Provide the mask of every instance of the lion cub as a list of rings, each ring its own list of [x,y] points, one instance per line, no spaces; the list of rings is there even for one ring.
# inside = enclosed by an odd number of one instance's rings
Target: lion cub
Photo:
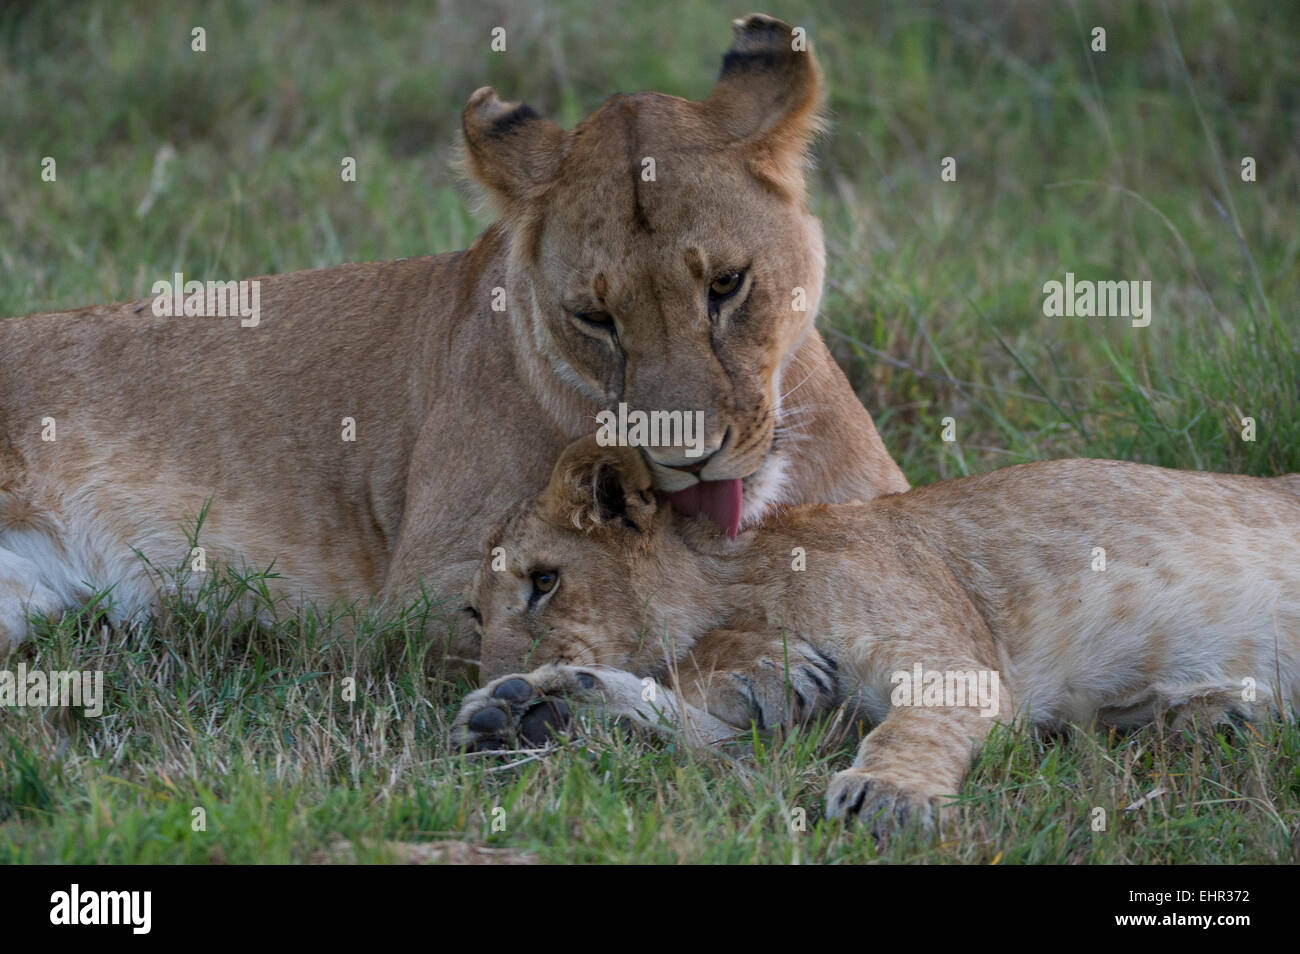
[[[942,797],[956,794],[993,722],[1022,718],[1044,725],[1100,721],[1125,727],[1190,703],[1215,717],[1291,710],[1300,691],[1300,475],[1262,479],[1084,459],[1034,462],[854,504],[796,506],[729,542],[697,519],[682,518],[656,497],[640,454],[585,439],[565,450],[544,493],[517,506],[492,534],[466,609],[482,630],[486,687],[468,696],[452,730],[455,742],[480,749],[540,741],[570,710],[551,696],[595,701],[615,714],[652,725],[664,714],[682,721],[694,739],[711,743],[756,726],[796,723],[846,704],[874,722],[852,767],[835,775],[826,797],[829,816],[857,816],[883,827],[913,815],[928,824]],[[548,664],[525,676],[506,672],[538,663]]]

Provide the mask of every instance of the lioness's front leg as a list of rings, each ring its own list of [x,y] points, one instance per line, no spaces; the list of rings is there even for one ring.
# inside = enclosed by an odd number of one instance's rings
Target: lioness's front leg
[[[585,706],[652,730],[681,730],[689,744],[708,745],[736,736],[737,729],[680,700],[674,693],[628,672],[608,667],[549,664],[530,673],[504,676],[467,695],[450,731],[455,746],[475,751],[519,748],[543,744],[554,732],[566,730],[572,722],[572,705]]]

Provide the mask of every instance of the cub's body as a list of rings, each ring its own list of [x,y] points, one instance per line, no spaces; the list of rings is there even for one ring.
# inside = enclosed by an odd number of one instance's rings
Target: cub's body
[[[527,662],[548,664],[527,676],[504,676],[468,698],[454,729],[460,742],[473,745],[506,743],[541,694],[562,691],[597,700],[619,715],[654,723],[639,680],[651,676],[673,686],[663,705],[703,741],[818,716],[842,705],[865,712],[877,726],[864,740],[854,767],[836,775],[827,798],[829,813],[872,817],[931,813],[940,798],[955,794],[993,722],[1138,724],[1168,710],[1200,711],[1208,718],[1293,711],[1300,694],[1300,476],[1258,478],[1177,471],[1113,461],[1067,460],[1033,463],[857,503],[792,507],[729,543],[655,502],[643,462],[630,450],[598,448],[589,440],[573,445],[558,462],[546,493],[516,509],[490,539],[509,556],[504,567],[481,566],[471,595],[486,649],[499,659],[528,645]],[[540,596],[525,589],[540,567],[551,588]]]
[[[740,605],[761,603],[766,621],[806,636],[839,663],[875,721],[890,712],[890,675],[919,662],[938,668],[980,667],[997,669],[1018,713],[1042,724],[1101,722],[1126,726],[1148,721],[1155,712],[1200,699],[1247,716],[1256,710],[1250,699],[1271,703],[1279,689],[1289,701],[1300,697],[1300,481],[1174,471],[1117,461],[1063,460],[1022,465],[853,505],[795,507],[747,534],[733,552],[713,556],[739,576]],[[805,548],[806,570],[789,572],[796,547]]]

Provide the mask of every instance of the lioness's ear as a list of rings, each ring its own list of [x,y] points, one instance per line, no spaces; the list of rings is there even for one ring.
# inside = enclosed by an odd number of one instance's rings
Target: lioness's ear
[[[602,527],[617,527],[643,531],[649,527],[657,506],[653,492],[651,474],[640,453],[632,447],[601,446],[593,435],[572,443],[557,461],[544,497],[545,505],[555,520],[586,530]]]
[[[569,147],[569,134],[553,123],[539,116],[532,108],[521,102],[503,103],[491,87],[483,87],[471,95],[462,115],[466,163],[474,179],[492,192],[505,212],[540,195],[555,177]]]
[[[749,167],[760,178],[792,198],[802,198],[804,188],[802,172],[813,137],[821,127],[820,111],[822,91],[821,72],[805,34],[797,35],[789,25],[772,17],[756,14],[734,22],[734,41],[724,58],[720,77],[710,96],[699,105],[726,141],[743,145],[750,150]]]

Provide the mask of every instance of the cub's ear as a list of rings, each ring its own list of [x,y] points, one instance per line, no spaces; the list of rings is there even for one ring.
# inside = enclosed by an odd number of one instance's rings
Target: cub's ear
[[[820,114],[822,94],[821,71],[805,34],[796,35],[787,23],[757,13],[733,22],[734,34],[733,44],[724,57],[720,77],[710,96],[700,104],[704,116],[726,141],[750,149],[749,164],[755,175],[792,199],[802,199],[804,193],[803,170],[812,140],[822,125]]]
[[[567,447],[557,462],[544,497],[544,504],[553,519],[583,530],[610,527],[641,532],[649,528],[657,507],[650,472],[639,452],[631,447],[601,446],[594,435],[580,439]]]
[[[492,193],[505,214],[539,196],[554,179],[569,147],[570,135],[552,122],[541,117],[529,106],[521,102],[502,102],[492,87],[482,87],[472,94],[462,114],[466,164],[473,178]]]

